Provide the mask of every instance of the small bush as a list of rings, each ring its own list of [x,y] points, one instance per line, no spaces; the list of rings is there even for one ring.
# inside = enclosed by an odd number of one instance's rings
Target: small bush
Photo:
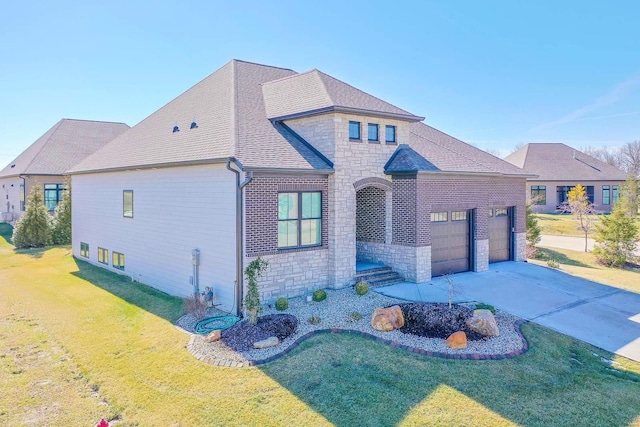
[[[320,289],[313,292],[313,296],[312,297],[314,302],[320,302],[326,299],[327,295],[325,290],[321,289]]]
[[[477,305],[476,303],[475,309],[485,309],[491,311],[492,314],[495,314],[495,307],[489,304],[483,303],[478,303]]]
[[[319,324],[321,320],[320,317],[316,316],[313,316],[309,318],[308,321],[310,324],[315,325]]]
[[[560,268],[560,266],[559,262],[554,259],[549,259],[547,262],[547,266],[551,268],[558,269]]]
[[[184,300],[184,308],[186,312],[194,317],[197,321],[204,319],[206,315],[207,309],[207,303],[201,298],[190,297],[185,299]]]
[[[351,312],[349,316],[350,316],[351,320],[356,321],[358,321],[362,319],[364,317],[359,312],[355,311],[353,312]]]
[[[280,298],[278,298],[275,303],[275,308],[279,311],[283,311],[287,309],[288,307],[288,301],[286,298],[282,297]]]
[[[369,290],[369,286],[366,282],[362,281],[359,281],[355,286],[355,290],[357,295],[361,296],[365,295],[368,291]]]

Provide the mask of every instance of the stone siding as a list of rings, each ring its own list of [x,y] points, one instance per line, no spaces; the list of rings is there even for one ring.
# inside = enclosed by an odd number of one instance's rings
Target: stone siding
[[[475,240],[475,256],[474,260],[473,271],[478,272],[485,271],[489,269],[489,239],[484,239],[480,240]]]
[[[526,231],[524,232],[515,233],[514,243],[515,241],[514,256],[514,261],[522,261],[526,260]]]
[[[369,242],[357,242],[358,257],[360,261],[380,263],[390,266],[406,280],[418,283],[429,281],[431,277],[431,247],[417,247],[385,244]]]
[[[271,303],[280,297],[291,298],[308,294],[317,289],[329,287],[329,270],[328,266],[329,252],[327,248],[318,250],[280,253],[274,255],[266,255],[261,257],[270,263],[259,281],[259,290],[263,303]],[[256,257],[246,257],[244,266],[248,265]],[[244,287],[246,293],[246,283]]]

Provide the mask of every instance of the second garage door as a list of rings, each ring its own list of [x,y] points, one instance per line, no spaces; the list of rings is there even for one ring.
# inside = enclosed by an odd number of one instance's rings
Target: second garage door
[[[462,272],[470,270],[470,228],[471,212],[466,211],[458,211],[436,212],[431,214],[431,239],[432,247],[431,251],[432,265],[432,276]]]
[[[507,261],[511,259],[511,218],[509,208],[496,208],[489,211],[488,227],[489,229],[489,262],[491,263],[503,261]]]

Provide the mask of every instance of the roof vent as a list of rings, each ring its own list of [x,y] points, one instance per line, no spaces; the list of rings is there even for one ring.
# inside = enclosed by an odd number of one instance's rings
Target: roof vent
[[[175,133],[180,131],[179,127],[176,124],[173,128],[172,132]]]
[[[14,168],[15,166],[15,164],[13,164],[12,163],[11,168]]]
[[[198,128],[198,126],[196,122],[194,121],[193,121],[190,126],[190,129],[194,129]]]

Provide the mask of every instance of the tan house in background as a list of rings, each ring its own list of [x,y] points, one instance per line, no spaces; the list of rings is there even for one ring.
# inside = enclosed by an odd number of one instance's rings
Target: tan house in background
[[[68,119],[62,119],[31,145],[0,172],[0,221],[16,221],[25,209],[25,204],[32,187],[37,184],[43,186],[45,204],[49,211],[53,211],[62,197],[62,192],[64,188],[64,172],[69,169],[122,133],[130,127],[126,124],[109,122]]]
[[[570,189],[578,184],[583,185],[591,202],[596,210],[600,212],[610,212],[613,205],[618,199],[620,187],[626,179],[626,173],[617,168],[561,143],[529,143],[504,159],[509,162],[539,177],[527,179],[527,198],[534,201],[532,207],[535,212],[546,213],[551,213],[556,211],[559,205],[567,200],[567,193]]]

